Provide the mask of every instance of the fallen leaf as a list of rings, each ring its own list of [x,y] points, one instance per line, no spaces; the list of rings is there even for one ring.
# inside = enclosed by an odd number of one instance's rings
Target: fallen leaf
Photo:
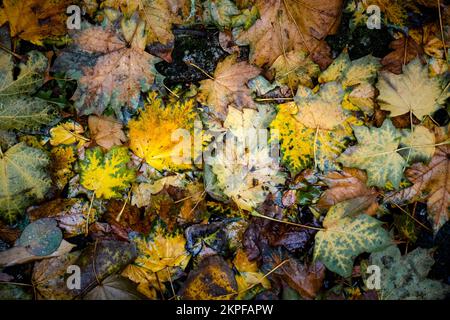
[[[381,227],[382,222],[363,213],[367,206],[367,197],[360,197],[344,202],[342,202],[330,208],[323,222],[324,230],[319,231],[315,236],[314,257],[314,261],[320,261],[330,270],[344,277],[351,277],[355,257],[364,252],[373,252],[384,248],[390,244],[391,240],[388,232]]]
[[[87,139],[82,136],[84,132],[84,128],[79,124],[70,120],[69,122],[64,123],[54,127],[54,128],[50,129],[50,143],[52,146],[65,145],[70,145],[78,142],[79,147],[85,143]]]
[[[405,201],[414,201],[427,200],[428,217],[433,226],[435,233],[449,220],[450,215],[448,209],[450,205],[450,162],[449,158],[450,154],[450,147],[446,145],[436,147],[436,152],[428,165],[420,163],[416,163],[406,170],[406,176],[413,184],[411,187],[389,194],[386,200],[396,203],[401,203]]]
[[[111,198],[120,197],[122,191],[130,187],[130,184],[135,180],[135,171],[127,167],[127,163],[131,160],[128,154],[128,149],[124,147],[114,147],[104,155],[98,146],[92,149],[88,149],[85,154],[85,158],[80,161],[81,174],[80,175],[80,181],[83,186],[89,190],[94,191],[96,197],[109,199]]]
[[[89,116],[88,121],[90,134],[92,139],[100,146],[108,150],[115,146],[123,145],[121,144],[127,140],[127,138],[122,129],[122,124],[112,117],[96,116]]]
[[[239,32],[236,38],[239,45],[250,45],[250,58],[251,62],[259,66],[270,65],[281,55],[292,50],[305,50],[311,54],[320,52],[320,47],[327,45],[322,40],[328,35],[334,33],[339,23],[340,17],[340,11],[342,7],[342,1],[338,0],[328,1],[317,1],[307,0],[300,3],[294,0],[256,0],[255,4],[259,11],[260,17],[248,30]]]
[[[240,110],[245,107],[256,107],[251,97],[250,91],[246,84],[251,79],[257,76],[261,72],[258,68],[251,65],[245,61],[238,62],[236,53],[227,57],[217,65],[212,79],[202,80],[200,83],[200,89],[197,100],[201,103],[212,108],[213,114],[223,121],[226,118],[228,107],[232,102]]]

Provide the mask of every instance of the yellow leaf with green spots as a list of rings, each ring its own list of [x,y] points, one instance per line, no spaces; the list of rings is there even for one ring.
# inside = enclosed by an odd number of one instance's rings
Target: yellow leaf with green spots
[[[108,199],[120,197],[122,191],[130,187],[130,185],[135,179],[136,175],[134,170],[127,167],[127,163],[131,160],[128,154],[128,149],[124,147],[114,147],[104,155],[99,146],[95,148],[87,150],[84,159],[80,161],[80,167],[81,171],[80,180],[82,185],[87,189],[95,192],[95,196],[98,197]]]
[[[382,222],[362,212],[367,208],[367,201],[366,197],[360,197],[348,201],[342,202],[330,208],[324,220],[323,224],[324,230],[319,231],[315,236],[314,259],[322,262],[330,270],[344,277],[350,277],[352,272],[354,259],[363,252],[373,252],[384,248],[391,244],[391,240],[388,232],[382,228]]]
[[[378,100],[381,109],[391,112],[391,117],[399,116],[411,112],[420,120],[436,111],[445,103],[445,99],[450,95],[450,90],[443,92],[443,82],[441,77],[436,77],[430,78],[428,74],[428,69],[427,65],[423,65],[418,57],[403,68],[403,73],[398,75],[388,72],[381,72],[377,87],[380,92]]]
[[[340,81],[345,88],[350,87],[364,83],[371,83],[377,77],[377,72],[381,65],[378,58],[368,55],[356,60],[351,61],[347,51],[343,51],[334,61],[319,77],[319,82],[323,83],[335,81]]]
[[[409,159],[410,162],[429,162],[433,156],[435,152],[435,135],[427,128],[423,126],[415,126],[412,133],[410,129],[405,129],[401,131],[402,137],[400,143],[400,147],[409,149],[399,151],[400,155],[401,153],[405,159]]]
[[[347,149],[337,160],[347,167],[354,167],[366,170],[368,175],[368,185],[384,188],[388,182],[392,183],[394,188],[398,188],[401,180],[406,163],[405,159],[397,152],[401,138],[401,134],[393,125],[391,121],[387,119],[380,128],[354,127],[354,131],[358,144]]]
[[[347,141],[352,138],[352,129],[350,125],[355,119],[346,115],[341,105],[344,93],[340,85],[336,81],[322,86],[319,92],[315,94],[308,88],[300,87],[294,102],[279,105],[278,114],[269,127],[278,134],[278,138],[281,144],[282,158],[292,173],[295,174],[306,168],[316,165],[319,169],[325,171],[338,169],[335,160],[346,147]]]

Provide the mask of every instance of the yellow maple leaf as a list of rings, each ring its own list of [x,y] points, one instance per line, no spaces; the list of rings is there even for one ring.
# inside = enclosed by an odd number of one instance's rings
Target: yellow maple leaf
[[[351,137],[352,131],[350,123],[355,122],[353,118],[346,116],[341,105],[344,94],[338,83],[331,82],[322,86],[320,92],[316,94],[306,87],[298,91],[299,97],[298,102],[292,102],[279,105],[279,110],[277,116],[271,124],[272,129],[278,130],[282,153],[283,161],[294,174],[314,165],[323,171],[337,169],[334,161],[345,148],[347,139]]]
[[[256,261],[249,261],[248,257],[243,249],[239,249],[236,254],[233,263],[239,273],[235,278],[238,285],[238,298],[244,298],[246,293],[252,288],[259,285],[268,290],[271,286],[270,282],[265,276],[262,272],[260,272]]]
[[[191,154],[184,154],[178,153],[176,148],[183,136],[177,139],[172,139],[172,135],[176,135],[179,129],[187,130],[190,134],[194,132],[194,121],[196,116],[194,99],[183,102],[178,101],[172,105],[165,106],[162,100],[153,91],[149,96],[145,109],[140,113],[138,119],[134,119],[129,122],[129,130],[130,148],[138,157],[143,158],[151,166],[158,170],[173,170],[175,171],[192,168],[192,162]],[[193,146],[188,143],[187,147]],[[189,139],[193,138],[189,135]]]
[[[120,192],[129,187],[131,182],[133,182],[135,178],[135,171],[126,167],[130,159],[128,153],[128,149],[124,147],[113,147],[109,152],[104,155],[99,146],[95,148],[87,150],[84,159],[80,161],[81,174],[80,179],[82,185],[89,190],[94,191],[95,196],[108,199],[122,196]]]
[[[11,36],[20,38],[29,41],[34,44],[38,45],[42,45],[45,38],[56,38],[66,34],[66,11],[67,7],[71,5],[73,1],[65,0],[3,0],[3,8],[0,9],[0,26],[6,22],[9,22]]]
[[[84,143],[89,140],[80,134],[84,133],[84,128],[79,124],[75,122],[70,121],[59,125],[51,129],[50,130],[50,136],[51,134],[50,143],[52,146],[65,145],[70,145],[78,142],[80,147]]]

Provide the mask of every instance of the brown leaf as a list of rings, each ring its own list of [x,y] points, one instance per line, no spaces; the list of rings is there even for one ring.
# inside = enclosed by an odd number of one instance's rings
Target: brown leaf
[[[219,62],[214,73],[213,79],[204,80],[200,82],[201,86],[197,98],[199,102],[212,108],[214,114],[222,120],[226,118],[229,104],[234,104],[240,110],[245,107],[253,107],[255,106],[250,94],[250,91],[246,84],[251,79],[257,76],[261,72],[258,68],[251,65],[245,61],[238,62],[236,54],[226,57],[223,61]]]
[[[122,124],[112,117],[100,116],[89,116],[88,121],[89,129],[91,134],[91,138],[99,145],[103,147],[108,150],[115,146],[120,145],[127,140],[127,139],[122,129],[123,128]]]
[[[437,146],[434,156],[428,165],[421,163],[416,163],[406,170],[406,176],[413,184],[412,186],[403,190],[389,194],[386,200],[396,203],[408,201],[414,201],[427,200],[427,206],[429,219],[433,226],[435,233],[448,221],[450,213],[449,209],[450,203],[450,145]]]
[[[246,31],[241,32],[237,37],[238,44],[250,44],[250,58],[251,62],[259,66],[270,65],[281,55],[292,50],[305,50],[314,56],[315,53],[322,57],[326,51],[321,47],[327,44],[321,41],[328,35],[332,34],[336,31],[339,23],[342,6],[342,0],[305,0],[300,2],[296,0],[257,0],[256,5],[260,14],[260,19],[257,20],[255,24]],[[315,61],[322,62],[322,58],[316,57]],[[324,65],[328,64],[328,62],[319,64]]]
[[[214,255],[203,259],[196,270],[191,271],[178,294],[182,299],[193,300],[211,300],[215,299],[226,300],[232,299],[237,293],[237,284],[233,272],[224,259],[218,255]]]
[[[343,172],[331,172],[321,178],[321,180],[325,182],[330,189],[324,191],[317,204],[318,208],[325,211],[334,205],[340,202],[362,196],[369,196],[369,201],[371,202],[370,209],[366,212],[369,214],[374,214],[378,208],[375,189],[366,187],[367,176],[365,172],[361,170],[352,168],[344,168]]]
[[[21,233],[19,229],[13,228],[9,226],[7,226],[4,222],[0,221],[0,239],[10,244],[14,243],[17,240]]]

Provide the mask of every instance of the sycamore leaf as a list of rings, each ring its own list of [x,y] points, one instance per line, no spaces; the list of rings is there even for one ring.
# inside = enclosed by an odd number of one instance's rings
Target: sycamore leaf
[[[46,124],[55,118],[54,110],[46,101],[31,96],[44,84],[44,72],[47,67],[47,58],[39,52],[35,51],[31,51],[28,55],[28,59],[26,64],[22,63],[20,66],[20,72],[16,79],[13,76],[14,66],[11,55],[1,50],[0,55],[0,130],[31,128],[33,129]]]
[[[42,151],[28,146],[24,143],[19,143],[0,155],[0,190],[0,216],[9,222],[13,222],[20,213],[36,199],[42,199],[50,187],[50,179],[45,170],[49,163],[49,159],[46,153]]]
[[[148,103],[137,119],[133,119],[128,123],[129,129],[130,149],[139,157],[144,159],[151,166],[158,170],[180,170],[192,168],[192,161],[191,154],[181,153],[185,150],[178,150],[180,140],[186,137],[179,136],[180,130],[185,130],[191,134],[194,130],[194,121],[196,117],[195,105],[195,100],[178,101],[172,105],[165,106],[162,100],[158,97],[156,92],[149,93]],[[189,136],[189,141],[183,140],[183,147],[187,147],[191,148],[191,136]],[[172,139],[176,134],[178,138]]]
[[[406,176],[413,184],[412,186],[403,190],[390,194],[387,200],[397,203],[408,201],[414,201],[427,200],[427,208],[429,219],[433,226],[435,233],[449,220],[450,214],[449,210],[450,206],[450,148],[447,144],[443,146],[438,146],[434,155],[429,164],[416,163],[406,170]]]
[[[363,213],[364,210],[367,206],[367,197],[360,197],[348,201],[342,202],[330,208],[323,222],[323,226],[325,230],[320,231],[315,235],[314,259],[322,262],[330,270],[344,277],[351,277],[354,259],[360,254],[364,252],[371,252],[382,249],[390,244],[391,240],[388,232],[381,227],[382,222]]]
[[[227,57],[221,62],[219,62],[214,73],[213,79],[202,80],[200,90],[197,98],[199,102],[212,108],[213,113],[222,120],[226,118],[228,106],[233,103],[240,109],[244,107],[254,107],[255,105],[251,97],[250,91],[246,84],[251,79],[255,77],[260,73],[259,69],[251,65],[245,61],[237,62],[237,55],[234,54]]]
[[[242,210],[250,210],[263,202],[269,193],[275,193],[277,185],[284,183],[285,178],[283,173],[279,172],[279,166],[273,157],[265,135],[266,141],[257,141],[258,130],[265,129],[272,116],[261,108],[258,113],[254,110],[247,110],[239,111],[233,108],[224,123],[229,131],[225,134],[226,140],[226,146],[220,143],[216,144],[216,155],[205,159],[216,179],[216,183],[211,186],[206,183],[207,189],[213,197],[217,188],[236,203]]]
[[[181,24],[182,20],[178,14],[180,7],[176,5],[171,5],[170,1],[164,0],[107,0],[102,3],[102,7],[109,7],[121,10],[126,17],[132,16],[136,11],[145,24],[146,39],[145,41],[147,45],[158,44],[163,45],[165,50],[159,55],[161,58],[171,61],[170,55],[174,45],[174,36],[172,32],[172,24]]]
[[[286,84],[291,90],[298,87],[300,85],[312,88],[313,86],[313,80],[311,79],[318,76],[320,72],[319,66],[313,62],[307,54],[303,51],[290,51],[283,55],[281,55],[275,60],[270,69],[275,71],[275,81],[280,84]]]
[[[375,80],[380,64],[378,59],[370,55],[361,58],[357,60],[351,61],[348,52],[344,50],[319,77],[319,82],[322,83],[336,81],[340,81],[344,87],[349,87],[365,83],[371,83]]]
[[[296,98],[298,102],[287,103],[279,105],[278,114],[270,126],[273,131],[278,129],[283,161],[294,174],[314,164],[321,170],[326,171],[338,168],[333,160],[345,149],[347,139],[351,138],[352,130],[349,123],[349,119],[344,113],[341,104],[343,92],[339,84],[333,82],[323,85],[319,93],[315,94],[308,88],[300,87]]]
[[[422,65],[421,61],[417,58],[404,67],[403,74],[398,75],[387,72],[381,72],[377,87],[380,92],[378,102],[382,110],[390,111],[392,117],[399,116],[411,112],[421,121],[425,116],[431,114],[441,107],[446,97],[443,96],[443,92],[442,81],[440,77],[429,78],[428,73],[428,69],[426,65]]]
[[[58,38],[66,33],[66,23],[67,17],[66,13],[67,7],[73,4],[72,1],[66,0],[4,0],[2,9],[0,7],[0,27],[4,22],[9,22],[12,37],[19,37],[24,40],[29,41],[37,45],[43,45],[43,40],[47,38]]]
[[[50,143],[52,146],[65,145],[70,145],[79,142],[78,146],[83,145],[88,139],[84,138],[81,134],[84,133],[84,128],[80,124],[73,121],[68,121],[50,129]]]
[[[203,12],[203,19],[205,23],[212,22],[223,29],[233,27],[233,20],[240,14],[240,10],[236,6],[233,1],[227,0],[207,0],[203,2],[204,11]]]
[[[97,144],[103,147],[108,150],[115,146],[122,145],[127,139],[122,129],[123,125],[112,117],[96,116],[90,116],[88,119],[89,130],[92,138]]]
[[[293,0],[256,0],[255,5],[260,13],[260,17],[252,27],[245,31],[238,32],[236,36],[238,44],[243,45],[250,45],[250,58],[251,62],[259,66],[270,65],[280,56],[286,52],[292,51],[304,50],[311,54],[321,51],[322,47],[327,45],[322,40],[329,34],[333,33],[338,24],[342,3],[340,0],[307,0],[300,2]]]
[[[366,170],[368,175],[368,185],[384,188],[389,181],[395,188],[399,187],[403,174],[406,163],[405,159],[397,152],[401,136],[400,132],[393,126],[391,121],[387,119],[380,128],[354,127],[354,132],[358,141],[357,145],[347,149],[337,160],[345,166]]]
[[[412,162],[429,162],[435,152],[435,136],[430,130],[423,126],[415,126],[411,134],[411,130],[405,130],[407,129],[401,131],[402,137],[400,143],[400,147],[409,147],[409,149],[401,150],[400,153],[406,159],[410,158],[408,159]]]
[[[370,257],[370,264],[378,266],[382,275],[379,293],[379,300],[430,300],[443,299],[446,294],[450,292],[450,286],[436,280],[428,279],[427,276],[432,266],[435,262],[429,249],[418,248],[410,252],[406,255],[402,256],[400,250],[395,246],[389,246],[383,251],[372,253]]]
[[[124,147],[114,147],[104,155],[99,146],[92,149],[88,149],[85,154],[85,158],[80,161],[80,170],[81,168],[80,182],[86,189],[94,191],[96,197],[108,199],[113,198],[120,197],[122,191],[130,187],[130,184],[135,180],[135,171],[127,167],[127,163],[131,160],[128,154],[128,149]]]
[[[136,109],[140,99],[140,91],[147,91],[153,82],[157,71],[153,70],[153,64],[159,60],[145,51],[145,23],[139,20],[134,15],[127,23],[127,32],[121,33],[112,26],[101,27],[97,26],[89,26],[75,34],[73,44],[58,57],[53,67],[55,71],[64,71],[70,76],[78,80],[78,87],[72,99],[75,100],[75,105],[81,115],[92,114],[101,115],[108,106],[112,108],[119,117],[120,109],[124,105],[132,109]]]

